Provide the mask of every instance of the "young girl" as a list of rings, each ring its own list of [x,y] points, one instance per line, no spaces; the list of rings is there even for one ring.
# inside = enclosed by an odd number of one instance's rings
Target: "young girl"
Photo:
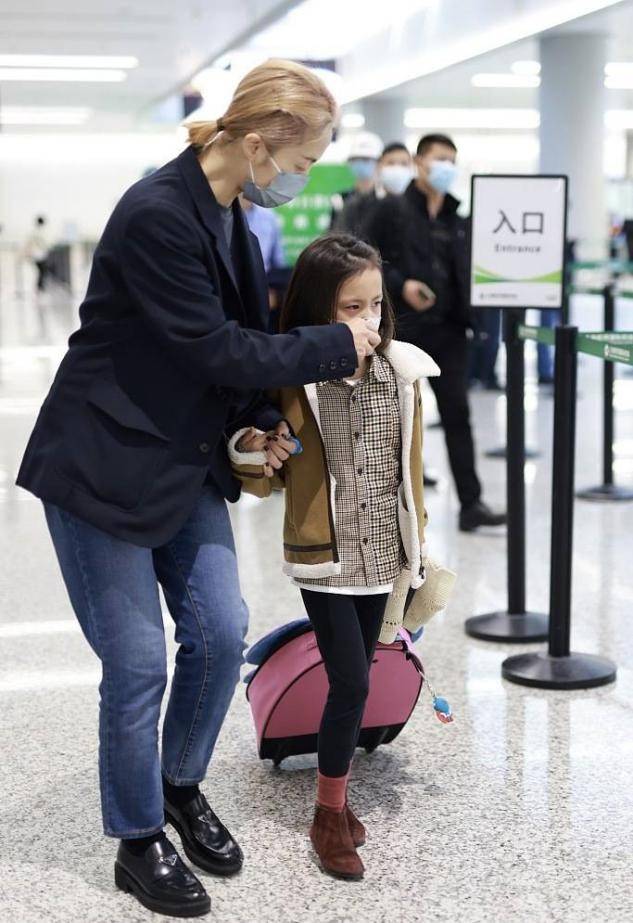
[[[234,470],[247,491],[266,497],[273,488],[285,488],[284,570],[300,589],[329,678],[329,692],[319,731],[316,807],[310,837],[324,869],[337,877],[360,880],[365,869],[355,847],[364,844],[366,830],[347,805],[346,788],[368,692],[369,671],[391,593],[389,623],[382,632],[391,642],[402,619],[405,593],[399,592],[400,606],[392,604],[394,583],[415,588],[423,584],[424,525],[420,394],[418,378],[440,374],[433,359],[413,345],[393,341],[394,319],[382,278],[380,256],[371,246],[345,234],[330,234],[314,241],[298,258],[280,320],[283,333],[302,326],[340,322],[359,315],[381,333],[381,343],[374,355],[367,356],[348,379],[283,389],[274,396],[303,451],[290,457],[273,478],[266,477],[263,433],[240,430],[230,441],[229,450]]]

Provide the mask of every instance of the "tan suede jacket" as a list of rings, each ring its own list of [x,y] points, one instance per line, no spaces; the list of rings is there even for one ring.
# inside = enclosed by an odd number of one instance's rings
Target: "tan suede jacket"
[[[246,491],[260,497],[268,497],[273,489],[285,489],[286,502],[283,536],[286,575],[299,579],[335,575],[341,572],[336,543],[334,501],[336,484],[328,468],[323,444],[316,385],[284,389],[271,395],[304,447],[302,454],[290,457],[280,472],[270,479],[263,474],[264,456],[263,452],[239,453],[235,447],[245,430],[237,431],[229,442],[229,454],[234,473]],[[440,370],[430,356],[411,344],[393,340],[384,353],[395,372],[399,397],[402,440],[402,480],[398,496],[398,518],[411,587],[422,585],[421,565],[427,516],[424,504],[422,458],[422,417],[419,378],[439,375]]]

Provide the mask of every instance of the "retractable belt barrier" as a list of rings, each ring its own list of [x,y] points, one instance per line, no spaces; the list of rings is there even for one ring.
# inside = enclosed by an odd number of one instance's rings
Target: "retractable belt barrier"
[[[573,551],[572,545],[573,525],[577,377],[577,356],[579,352],[600,358],[608,365],[619,361],[633,366],[633,332],[617,332],[607,331],[579,333],[576,327],[566,325],[553,329],[518,324],[517,335],[521,341],[532,340],[555,345],[554,435],[552,473],[551,552],[548,648],[546,652],[530,653],[507,658],[501,666],[504,679],[526,686],[555,689],[578,689],[598,686],[613,682],[616,677],[616,666],[611,660],[594,655],[570,651],[571,617],[571,594]]]
[[[552,688],[580,688],[610,682],[615,678],[615,667],[610,661],[569,653],[569,628],[571,577],[571,530],[573,502],[577,351],[604,359],[603,416],[603,484],[581,494],[589,499],[633,499],[633,493],[613,484],[613,412],[614,362],[629,362],[633,345],[633,333],[615,333],[615,298],[633,298],[633,291],[626,288],[625,274],[633,274],[633,262],[611,259],[568,262],[564,270],[564,286],[561,316],[562,326],[555,328],[526,326],[524,308],[506,307],[503,312],[506,359],[506,447],[486,455],[506,458],[507,540],[507,609],[469,617],[465,623],[465,633],[480,640],[513,643],[550,640],[545,666],[522,669],[522,658],[512,658],[504,663],[503,675],[515,682]],[[556,347],[554,459],[552,515],[552,565],[550,589],[550,616],[526,609],[526,561],[525,460],[538,453],[526,452],[524,393],[525,380],[524,351],[525,339]],[[569,296],[572,292],[598,294],[604,298],[604,329],[597,333],[580,333],[568,324]],[[601,287],[572,285],[573,272],[585,270],[607,270],[609,282]],[[547,657],[556,659],[555,670]]]
[[[518,334],[520,329],[527,329],[522,325],[525,315],[524,309],[508,309],[503,312],[506,355],[506,443],[507,557],[507,586],[508,598],[507,609],[470,617],[465,621],[465,630],[470,636],[481,640],[514,643],[542,641],[548,638],[548,620],[546,614],[526,610],[526,552],[525,487],[524,467],[526,458],[525,439],[524,376],[524,341]],[[546,329],[549,339],[543,342],[554,342],[554,330]]]
[[[616,485],[614,481],[614,393],[615,375],[613,363],[618,362],[630,364],[633,345],[631,334],[624,332],[615,332],[615,297],[633,299],[633,291],[616,291],[614,283],[610,282],[601,289],[576,287],[573,291],[602,295],[604,306],[603,330],[596,333],[579,333],[576,347],[578,351],[606,360],[603,370],[602,431],[602,484],[580,490],[576,493],[580,499],[594,501],[633,501],[633,490]],[[520,334],[523,339],[533,339],[549,345],[554,345],[554,330],[523,326]]]

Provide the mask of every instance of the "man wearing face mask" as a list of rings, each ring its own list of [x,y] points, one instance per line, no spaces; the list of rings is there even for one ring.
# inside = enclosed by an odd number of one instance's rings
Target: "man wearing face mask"
[[[397,335],[399,339],[413,343],[428,352],[442,369],[441,376],[428,380],[435,394],[444,431],[450,464],[460,503],[459,528],[469,533],[481,526],[499,526],[506,522],[505,514],[493,512],[481,499],[481,485],[477,475],[467,390],[468,350],[467,330],[470,326],[470,305],[468,283],[467,222],[458,215],[459,201],[448,192],[456,176],[456,146],[446,135],[430,134],[420,139],[414,160],[416,175],[402,195],[388,195],[373,208],[363,228],[363,236],[379,248],[385,264],[385,278],[397,312]],[[394,175],[392,187],[405,177]]]
[[[385,194],[396,195],[402,195],[415,177],[416,173],[413,163],[413,159],[407,147],[402,142],[392,142],[385,147],[378,163],[377,198],[384,198]]]
[[[352,142],[347,163],[355,178],[355,188],[348,193],[334,196],[332,202],[332,212],[331,229],[352,234],[358,236],[361,228],[367,219],[369,213],[375,202],[377,164],[382,151],[382,141],[378,136],[370,132],[360,132]]]

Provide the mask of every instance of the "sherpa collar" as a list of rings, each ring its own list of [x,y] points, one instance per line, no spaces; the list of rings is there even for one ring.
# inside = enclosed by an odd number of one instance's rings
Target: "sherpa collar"
[[[384,354],[391,364],[395,372],[406,381],[412,383],[422,377],[434,377],[440,375],[440,368],[428,354],[414,345],[406,342],[393,340],[385,350]]]

